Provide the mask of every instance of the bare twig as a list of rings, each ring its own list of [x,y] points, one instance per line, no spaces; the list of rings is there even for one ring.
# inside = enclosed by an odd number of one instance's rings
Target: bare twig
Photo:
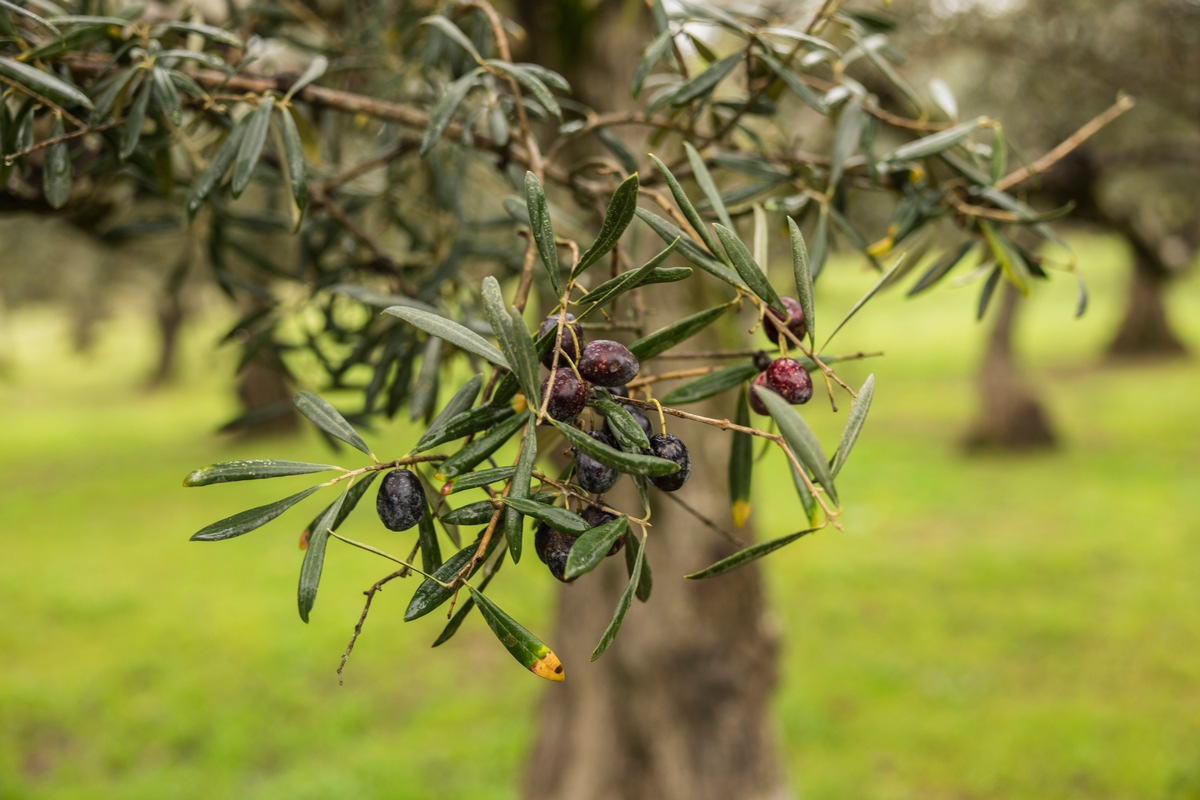
[[[519,130],[529,158],[528,168],[541,180],[544,176],[544,163],[536,139],[533,134],[522,101],[522,94],[519,82],[509,73],[505,72],[499,75],[508,85],[513,97],[513,103]],[[497,48],[497,55],[501,60],[511,63],[512,59],[507,37],[498,14],[488,0],[469,0],[461,8],[473,8],[481,12],[489,23]]]
[[[339,685],[343,685],[343,671],[354,648],[358,638],[361,634],[373,600],[375,595],[389,582],[404,575],[405,570],[398,570],[379,580],[364,592],[366,598],[363,609],[355,626],[351,637],[341,657],[337,671]]]
[[[1023,182],[1033,176],[1041,174],[1047,171],[1103,128],[1132,108],[1136,102],[1130,95],[1121,95],[1112,105],[1085,124],[1054,148],[1031,164],[1014,171],[997,182],[995,188],[1004,191]]]

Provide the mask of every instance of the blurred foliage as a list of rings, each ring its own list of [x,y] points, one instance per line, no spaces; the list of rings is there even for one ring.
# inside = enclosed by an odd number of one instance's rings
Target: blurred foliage
[[[912,48],[911,70],[928,81],[936,76],[952,88],[965,112],[978,108],[1003,115],[1005,133],[1022,146],[1015,155],[1029,161],[1074,131],[1083,119],[1099,113],[1123,92],[1137,101],[1137,109],[1113,123],[1112,128],[1084,145],[1042,180],[1029,184],[1038,203],[1073,203],[1075,219],[1093,222],[1146,242],[1162,270],[1177,272],[1186,268],[1200,246],[1200,208],[1194,188],[1200,173],[1200,84],[1192,76],[1200,75],[1200,5],[1189,0],[1117,0],[987,4],[949,0],[932,0],[898,9],[911,25],[901,26],[899,39],[906,44],[917,44],[916,29],[932,33],[919,36],[922,48]]]

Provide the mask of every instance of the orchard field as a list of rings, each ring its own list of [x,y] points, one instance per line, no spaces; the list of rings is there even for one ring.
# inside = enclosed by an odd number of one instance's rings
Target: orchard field
[[[1021,349],[1062,436],[1059,451],[1031,456],[962,456],[958,442],[975,408],[973,376],[986,328],[973,322],[975,289],[946,286],[910,301],[893,291],[840,334],[833,350],[886,350],[886,357],[838,369],[852,386],[876,372],[876,405],[841,481],[846,531],[810,536],[766,560],[785,668],[775,709],[794,786],[808,800],[936,798],[1199,798],[1200,786],[1200,374],[1195,361],[1102,366],[1100,354],[1120,312],[1124,255],[1110,240],[1083,238],[1075,243],[1093,289],[1093,307],[1082,321],[1072,318],[1074,283],[1060,276],[1033,298],[1020,325]],[[212,346],[227,318],[217,309],[188,329],[180,382],[153,394],[140,388],[154,348],[147,314],[130,312],[103,323],[97,350],[85,359],[71,354],[62,312],[24,307],[0,325],[0,513],[5,545],[0,575],[0,798],[515,798],[539,692],[555,691],[517,667],[476,617],[448,645],[429,652],[440,621],[400,622],[410,588],[394,583],[380,595],[340,687],[334,670],[361,607],[361,591],[382,574],[379,561],[347,548],[332,548],[311,625],[296,616],[297,535],[316,507],[299,509],[261,531],[221,545],[190,543],[187,536],[214,519],[282,495],[274,481],[184,491],[180,480],[195,466],[254,455],[328,461],[328,448],[316,437],[245,444],[212,433],[235,410],[228,382],[235,353]],[[549,637],[552,592],[565,591],[544,570],[519,565],[529,579],[497,588],[499,603],[534,630]],[[754,514],[770,536],[798,528],[786,471],[758,468]],[[832,325],[874,279],[853,266],[834,265],[818,284],[818,324]],[[1200,282],[1194,272],[1170,297],[1174,322],[1195,353],[1200,351]],[[816,399],[809,420],[827,441],[835,441],[843,420]],[[372,442],[404,452],[413,436],[401,424],[375,432]],[[711,536],[699,527],[666,536]],[[350,523],[368,532],[370,514]]]

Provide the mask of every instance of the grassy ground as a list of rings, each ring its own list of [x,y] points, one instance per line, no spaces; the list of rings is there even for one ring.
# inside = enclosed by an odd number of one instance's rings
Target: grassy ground
[[[777,719],[795,786],[807,798],[1200,798],[1200,558],[1196,553],[1200,374],[1193,363],[1091,367],[1116,315],[1121,284],[1106,242],[1084,242],[1080,259],[1091,266],[1097,303],[1083,322],[1070,318],[1072,284],[1059,279],[1031,304],[1021,342],[1064,438],[1064,448],[1047,456],[962,459],[956,442],[975,406],[969,378],[981,344],[968,291],[947,288],[915,302],[885,295],[840,337],[838,349],[888,349],[888,358],[845,369],[852,384],[877,373],[876,408],[841,482],[847,532],[819,534],[771,556],[768,575],[785,650]],[[282,494],[271,482],[183,491],[178,483],[190,468],[215,461],[263,454],[324,460],[330,455],[316,439],[248,445],[215,439],[210,431],[233,411],[222,389],[230,354],[212,354],[207,331],[194,331],[185,354],[189,378],[175,389],[151,394],[136,388],[150,353],[137,321],[109,322],[98,353],[86,362],[67,355],[62,324],[50,315],[30,313],[9,321],[5,378],[0,383],[0,517],[7,533],[0,580],[0,798],[429,797],[513,798],[541,684],[523,674],[477,624],[435,655],[426,650],[440,623],[400,625],[407,589],[382,594],[341,687],[332,674],[367,585],[380,574],[377,560],[332,547],[312,625],[295,619],[296,536],[310,509],[256,534],[215,546],[189,543],[186,536],[206,522]],[[854,274],[823,283],[819,306],[825,330],[871,281]],[[549,631],[550,579],[534,582],[510,611],[535,630]],[[1200,351],[1200,288],[1194,278],[1172,295],[1175,320]],[[765,480],[756,486],[758,509],[769,531],[791,530],[791,505],[765,501],[783,488]],[[814,412],[814,424],[833,440],[840,420]]]

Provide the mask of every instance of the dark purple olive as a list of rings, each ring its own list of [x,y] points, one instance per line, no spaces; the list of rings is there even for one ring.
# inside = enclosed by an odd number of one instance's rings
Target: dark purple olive
[[[543,380],[541,389],[543,400],[549,392],[547,412],[552,419],[567,422],[574,420],[585,408],[590,389],[586,381],[581,381],[570,368],[560,368]]]
[[[573,579],[569,580],[565,579],[565,570],[570,551],[575,542],[575,538],[549,526],[543,522],[538,525],[534,537],[534,547],[539,557],[548,567],[552,575],[558,580],[565,583],[570,583]]]
[[[675,492],[684,485],[690,476],[692,467],[691,459],[686,447],[680,438],[672,434],[656,434],[650,437],[650,448],[643,452],[662,458],[673,461],[680,466],[679,471],[669,475],[649,477],[650,482],[663,491]]]
[[[768,387],[775,391],[792,405],[807,403],[813,394],[813,387],[811,378],[807,370],[796,360],[789,358],[780,358],[772,362],[765,373]]]
[[[595,459],[577,448],[573,448],[575,453],[575,481],[587,492],[601,494],[611,489],[619,477],[619,473],[611,467]],[[613,448],[617,448],[617,443],[614,437],[606,431],[594,430],[588,433],[594,439]]]
[[[609,340],[596,340],[585,345],[578,363],[580,374],[584,379],[599,386],[610,387],[619,387],[627,383],[637,375],[640,368],[638,360],[628,348],[617,342]]]
[[[573,363],[578,362],[583,343],[583,330],[581,324],[576,322],[574,314],[566,313],[562,332],[554,346],[550,347],[542,357],[541,362],[547,369],[551,368],[556,347],[563,351],[559,357],[559,367],[569,366],[563,355]],[[545,319],[540,328],[538,334],[539,339],[558,326],[559,319],[557,315],[551,315]]]
[[[406,469],[396,469],[386,475],[380,485],[377,497],[377,512],[380,519],[387,528],[394,531],[405,531],[416,525],[424,516],[426,509],[426,499],[423,487],[417,475]]]
[[[581,512],[582,518],[588,523],[590,527],[595,528],[612,521],[616,519],[616,516],[594,505],[590,505]],[[624,535],[616,539],[608,552],[608,556],[614,555],[622,549],[624,542]]]
[[[749,404],[752,410],[761,415],[765,416],[769,416],[769,411],[766,406],[755,391],[755,387],[759,387],[762,391],[766,391],[770,390],[768,385],[767,372],[763,371],[758,374],[753,380],[749,393]]]
[[[807,333],[807,327],[802,307],[797,299],[785,296],[780,298],[784,307],[788,313],[786,317],[775,309],[768,306],[768,313],[791,331],[798,340],[803,338]],[[768,318],[764,323],[764,331],[767,337],[772,343],[777,344],[780,335],[775,323]]]

